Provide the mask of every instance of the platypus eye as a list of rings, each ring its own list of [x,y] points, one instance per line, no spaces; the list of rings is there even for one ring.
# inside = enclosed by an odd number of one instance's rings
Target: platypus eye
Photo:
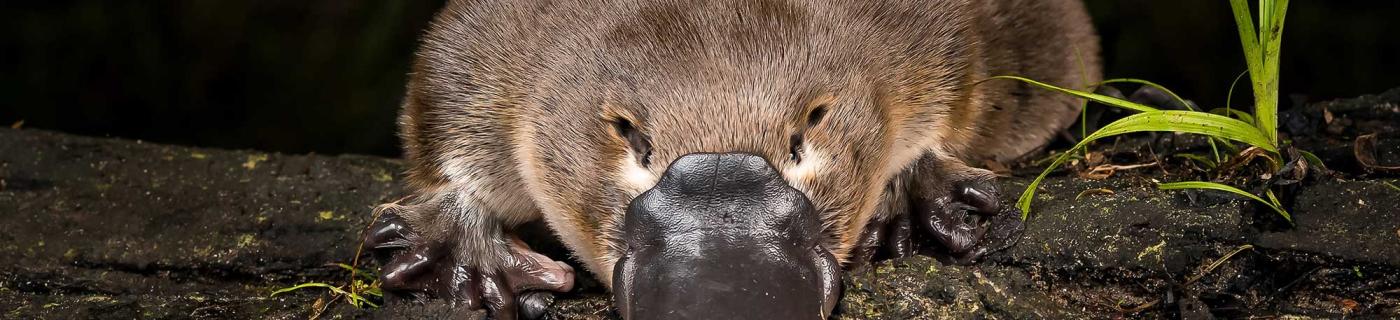
[[[809,112],[807,119],[807,127],[809,128],[815,126],[821,122],[826,114],[828,109],[827,105],[823,104],[818,106]]]
[[[652,149],[648,137],[637,129],[630,120],[618,118],[612,121],[614,129],[619,136],[627,143],[637,157],[640,165],[644,167],[649,166]]]

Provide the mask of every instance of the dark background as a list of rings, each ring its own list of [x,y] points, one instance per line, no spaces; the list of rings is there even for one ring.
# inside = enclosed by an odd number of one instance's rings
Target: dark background
[[[86,0],[70,1],[10,1],[0,6],[0,125],[24,120],[24,126],[90,135],[134,138],[166,143],[289,152],[399,154],[394,133],[394,117],[417,36],[443,1],[300,0],[296,1],[132,1]],[[1156,81],[1205,106],[1222,106],[1231,80],[1245,69],[1228,1],[1089,0],[1090,11],[1102,36],[1107,77],[1135,77]],[[1400,1],[1291,1],[1285,26],[1281,83],[1283,93],[1313,101],[1379,92],[1400,85],[1395,59],[1399,57]],[[1248,102],[1248,86],[1243,83],[1236,95],[1236,107]]]

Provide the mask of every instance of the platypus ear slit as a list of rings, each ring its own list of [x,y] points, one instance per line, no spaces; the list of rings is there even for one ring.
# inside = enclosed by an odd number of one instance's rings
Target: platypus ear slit
[[[636,128],[631,121],[624,118],[616,118],[612,120],[613,126],[617,134],[629,145],[641,166],[649,166],[652,150],[649,137]]]

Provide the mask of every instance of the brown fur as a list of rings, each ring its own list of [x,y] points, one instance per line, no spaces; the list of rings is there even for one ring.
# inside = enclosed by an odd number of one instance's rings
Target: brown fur
[[[419,206],[438,206],[404,218],[427,238],[464,241],[457,255],[490,267],[487,257],[501,254],[500,232],[518,224],[543,218],[564,242],[607,285],[617,258],[620,221],[628,201],[651,185],[671,160],[691,152],[752,152],[766,157],[822,211],[828,248],[844,261],[864,227],[888,199],[900,199],[894,178],[911,179],[921,163],[936,163],[940,174],[976,174],[958,161],[1011,160],[1039,148],[1074,119],[1078,101],[1008,81],[973,84],[992,75],[1022,75],[1059,85],[1079,86],[1099,80],[1097,39],[1078,0],[925,1],[452,1],[435,19],[419,51],[400,121],[412,186],[420,196]],[[654,150],[646,167],[613,128],[616,121],[628,121],[649,138]],[[802,161],[791,161],[788,155],[793,134],[803,137]],[[806,119],[815,108],[828,108],[825,118],[809,128]]]

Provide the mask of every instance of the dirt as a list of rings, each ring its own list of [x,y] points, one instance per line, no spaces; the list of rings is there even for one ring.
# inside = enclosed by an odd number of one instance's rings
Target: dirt
[[[358,156],[299,156],[167,146],[132,141],[81,137],[31,130],[4,130],[0,132],[0,218],[0,313],[0,318],[49,319],[97,318],[102,319],[160,318],[304,318],[315,295],[310,292],[269,298],[272,289],[312,280],[331,281],[342,272],[324,265],[331,262],[347,262],[353,257],[359,231],[372,206],[402,194],[393,174],[401,169],[396,161]]]
[[[1301,184],[1292,198],[1292,227],[1248,201],[1213,192],[1159,191],[1153,180],[1175,181],[1181,176],[1154,168],[1126,170],[1102,181],[1057,174],[1043,184],[1021,243],[972,267],[945,266],[927,257],[885,261],[845,274],[843,298],[836,319],[1090,318],[1336,317],[1400,317],[1400,190],[1396,175],[1367,170],[1353,158],[1355,137],[1372,133],[1395,134],[1400,94],[1399,88],[1385,94],[1304,106],[1283,120],[1304,123],[1288,130],[1299,147],[1317,153],[1336,172]],[[84,137],[34,130],[0,129],[0,312],[3,319],[181,319],[186,318],[305,319],[320,311],[323,318],[476,318],[482,313],[454,309],[445,303],[391,304],[379,309],[358,309],[315,288],[272,296],[271,291],[305,282],[346,283],[347,273],[327,263],[351,263],[373,205],[402,197],[399,161],[361,156],[290,155],[170,146],[118,139]],[[607,294],[596,284],[584,280],[575,292],[558,296],[546,319],[614,319]],[[1375,152],[1379,161],[1394,161],[1399,139],[1380,139]],[[1030,179],[1021,176],[1001,180],[1009,204]],[[1160,143],[1123,140],[1111,148],[1137,148]]]

